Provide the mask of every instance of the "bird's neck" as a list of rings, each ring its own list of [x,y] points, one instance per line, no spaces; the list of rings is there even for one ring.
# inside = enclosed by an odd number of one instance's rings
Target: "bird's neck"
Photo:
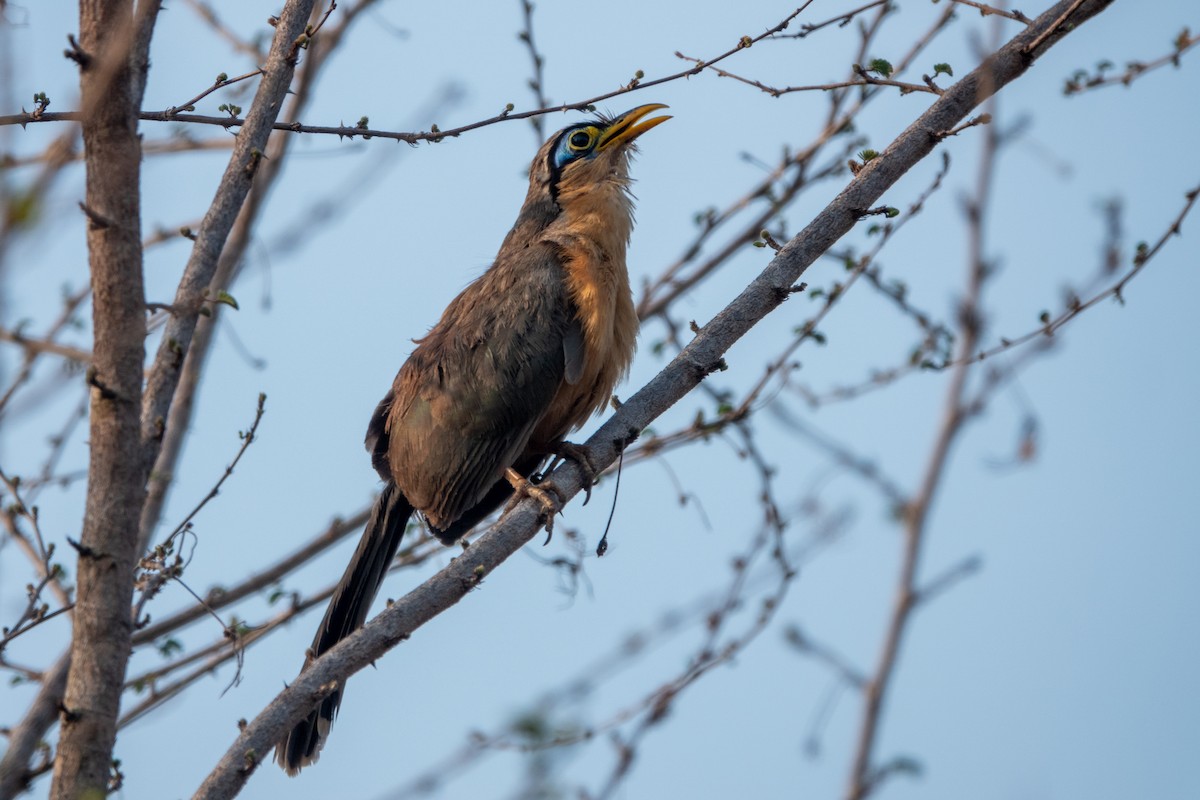
[[[586,354],[585,363],[616,363],[615,375],[605,376],[604,382],[614,382],[624,375],[632,358],[638,326],[626,263],[626,249],[633,223],[632,201],[622,181],[610,181],[573,195],[564,192],[559,198],[561,214],[545,231],[542,238],[555,244],[563,252],[567,287],[583,328]]]

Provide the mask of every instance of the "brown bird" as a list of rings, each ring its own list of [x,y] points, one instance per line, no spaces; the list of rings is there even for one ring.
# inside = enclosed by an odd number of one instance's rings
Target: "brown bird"
[[[451,302],[436,325],[419,341],[370,420],[365,443],[385,487],[374,505],[361,541],[335,591],[306,659],[306,666],[362,626],[414,510],[442,542],[449,546],[508,499],[551,454],[564,452],[564,437],[605,406],[631,362],[638,326],[626,265],[626,247],[634,224],[628,161],[637,138],[670,117],[646,117],[665,105],[649,103],[612,119],[602,117],[560,130],[542,146],[532,162],[527,197],[492,266]],[[342,697],[340,687],[300,722],[276,748],[276,760],[291,776],[316,761]]]

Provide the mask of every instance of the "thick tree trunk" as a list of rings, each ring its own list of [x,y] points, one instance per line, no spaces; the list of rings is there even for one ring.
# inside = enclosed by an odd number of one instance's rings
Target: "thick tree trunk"
[[[63,800],[106,796],[123,678],[131,646],[132,625],[130,616],[140,512],[144,500],[146,479],[140,429],[145,332],[145,302],[143,286],[139,186],[141,151],[137,127],[146,67],[145,51],[158,2],[143,2],[136,22],[129,0],[84,0],[80,4],[80,44],[74,56],[81,69],[82,130],[86,163],[85,213],[93,300],[94,365],[87,375],[91,385],[89,478],[77,569],[77,601],[73,617],[73,643],[51,796]]]

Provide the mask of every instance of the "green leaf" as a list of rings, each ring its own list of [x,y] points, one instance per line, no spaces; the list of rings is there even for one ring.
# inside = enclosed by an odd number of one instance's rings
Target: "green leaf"
[[[169,637],[157,645],[158,652],[165,658],[169,658],[174,654],[183,650],[183,646],[181,642],[173,637]]]
[[[868,66],[868,71],[877,73],[886,78],[890,77],[894,69],[890,62],[885,59],[878,58],[872,60]]]

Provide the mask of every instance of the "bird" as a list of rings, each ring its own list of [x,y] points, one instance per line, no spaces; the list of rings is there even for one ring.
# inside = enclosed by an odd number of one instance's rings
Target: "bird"
[[[637,138],[671,117],[650,115],[668,106],[653,102],[612,117],[603,115],[563,128],[545,141],[530,164],[528,193],[492,264],[450,302],[439,320],[416,345],[370,419],[364,444],[384,485],[371,510],[362,537],[335,590],[306,657],[304,668],[362,626],[414,513],[442,543],[450,546],[517,492],[540,493],[528,481],[551,455],[588,456],[564,438],[605,406],[632,363],[639,325],[626,266],[626,250],[634,224],[629,165]],[[289,731],[276,747],[276,762],[291,776],[317,760],[343,696],[341,685]]]

